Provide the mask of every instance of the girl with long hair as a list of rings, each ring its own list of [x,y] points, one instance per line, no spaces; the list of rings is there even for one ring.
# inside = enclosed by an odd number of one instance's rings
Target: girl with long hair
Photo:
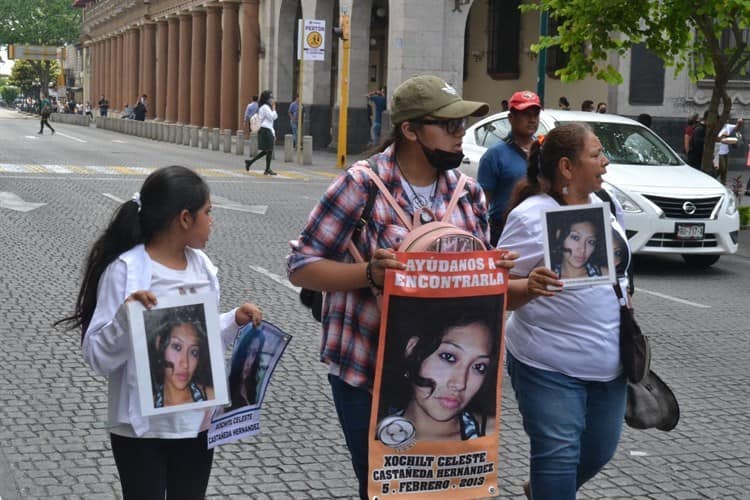
[[[83,357],[95,372],[108,378],[109,387],[107,427],[125,499],[166,498],[204,499],[214,452],[206,448],[207,410],[201,409],[144,417],[140,410],[134,357],[132,353],[126,302],[139,301],[148,309],[156,305],[159,297],[177,294],[213,292],[219,304],[219,286],[216,268],[203,251],[211,232],[212,220],[209,188],[201,177],[185,167],[171,166],[156,170],[148,176],[138,193],[120,206],[102,235],[97,239],[88,255],[74,313],[60,322],[81,330]],[[225,347],[232,342],[240,326],[252,321],[259,325],[263,315],[255,304],[245,303],[220,317],[221,336]],[[182,328],[184,343],[195,343],[193,328]],[[172,328],[170,337],[177,335]],[[160,343],[159,348],[170,346]]]
[[[245,167],[248,172],[254,162],[265,156],[266,167],[263,175],[278,175],[270,168],[275,139],[275,132],[273,123],[278,117],[276,110],[276,102],[270,90],[264,90],[260,96],[258,104],[258,116],[260,120],[260,128],[258,131],[258,145],[259,153],[252,159],[245,160]]]

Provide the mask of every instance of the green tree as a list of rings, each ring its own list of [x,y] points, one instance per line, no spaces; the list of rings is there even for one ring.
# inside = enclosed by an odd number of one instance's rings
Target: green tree
[[[712,78],[714,82],[707,120],[706,140],[702,164],[704,171],[711,173],[713,148],[718,132],[729,118],[732,103],[727,91],[728,81],[744,74],[750,62],[750,51],[747,36],[743,37],[743,30],[750,27],[750,0],[539,0],[539,2],[522,6],[523,10],[546,10],[559,24],[557,35],[542,38],[539,43],[532,46],[533,51],[557,45],[569,55],[569,63],[557,73],[563,81],[573,81],[592,75],[613,85],[622,83],[622,76],[607,60],[612,52],[623,55],[634,45],[641,43],[663,60],[667,66],[673,66],[677,72],[687,68],[692,79]],[[721,46],[722,35],[730,37],[729,49]]]
[[[16,87],[10,85],[0,86],[0,96],[8,105],[12,106],[16,98],[19,94],[19,89]]]
[[[76,42],[79,37],[81,25],[81,9],[71,8],[72,0],[0,0],[0,44],[24,44],[58,46]],[[59,71],[57,64],[50,61],[25,61],[28,62],[42,89],[46,90],[50,82],[56,77],[54,73],[55,68]],[[25,89],[20,83],[16,83],[20,88]]]
[[[10,84],[19,87],[23,93],[28,93],[33,87],[38,87],[46,93],[50,81],[54,81],[59,77],[60,71],[60,67],[57,61],[39,61],[17,60],[13,66],[8,82]]]

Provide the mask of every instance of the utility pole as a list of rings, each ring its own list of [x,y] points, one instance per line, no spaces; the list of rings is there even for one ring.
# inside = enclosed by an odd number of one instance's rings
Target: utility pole
[[[544,105],[545,93],[546,74],[547,54],[547,49],[544,48],[539,51],[538,62],[537,91],[536,93]],[[549,13],[547,10],[541,11],[540,20],[540,38],[548,35]]]
[[[340,37],[343,43],[343,50],[341,70],[339,76],[340,85],[339,104],[338,138],[337,157],[337,168],[345,168],[346,164],[347,146],[347,130],[349,90],[349,65],[350,43],[350,20],[347,6],[342,6],[340,13],[340,24],[339,28],[334,29],[334,34]]]

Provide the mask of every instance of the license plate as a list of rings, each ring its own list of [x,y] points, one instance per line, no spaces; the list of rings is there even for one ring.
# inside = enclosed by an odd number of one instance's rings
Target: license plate
[[[677,223],[675,231],[677,240],[700,240],[704,238],[705,224],[701,223]]]

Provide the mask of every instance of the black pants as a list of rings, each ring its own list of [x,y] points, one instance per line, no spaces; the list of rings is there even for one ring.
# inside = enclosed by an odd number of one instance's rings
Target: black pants
[[[495,248],[500,237],[503,229],[504,225],[503,221],[493,219],[489,219],[490,231],[490,242],[492,247]]]
[[[41,120],[40,129],[39,133],[43,133],[44,128],[45,124],[54,134],[54,128],[50,125],[48,121],[49,117],[49,114],[42,114],[41,116]]]
[[[166,500],[203,500],[205,496],[213,460],[213,450],[207,450],[207,432],[203,431],[195,438],[178,439],[132,438],[110,434],[112,450],[119,474],[124,500],[164,500],[166,491]]]

